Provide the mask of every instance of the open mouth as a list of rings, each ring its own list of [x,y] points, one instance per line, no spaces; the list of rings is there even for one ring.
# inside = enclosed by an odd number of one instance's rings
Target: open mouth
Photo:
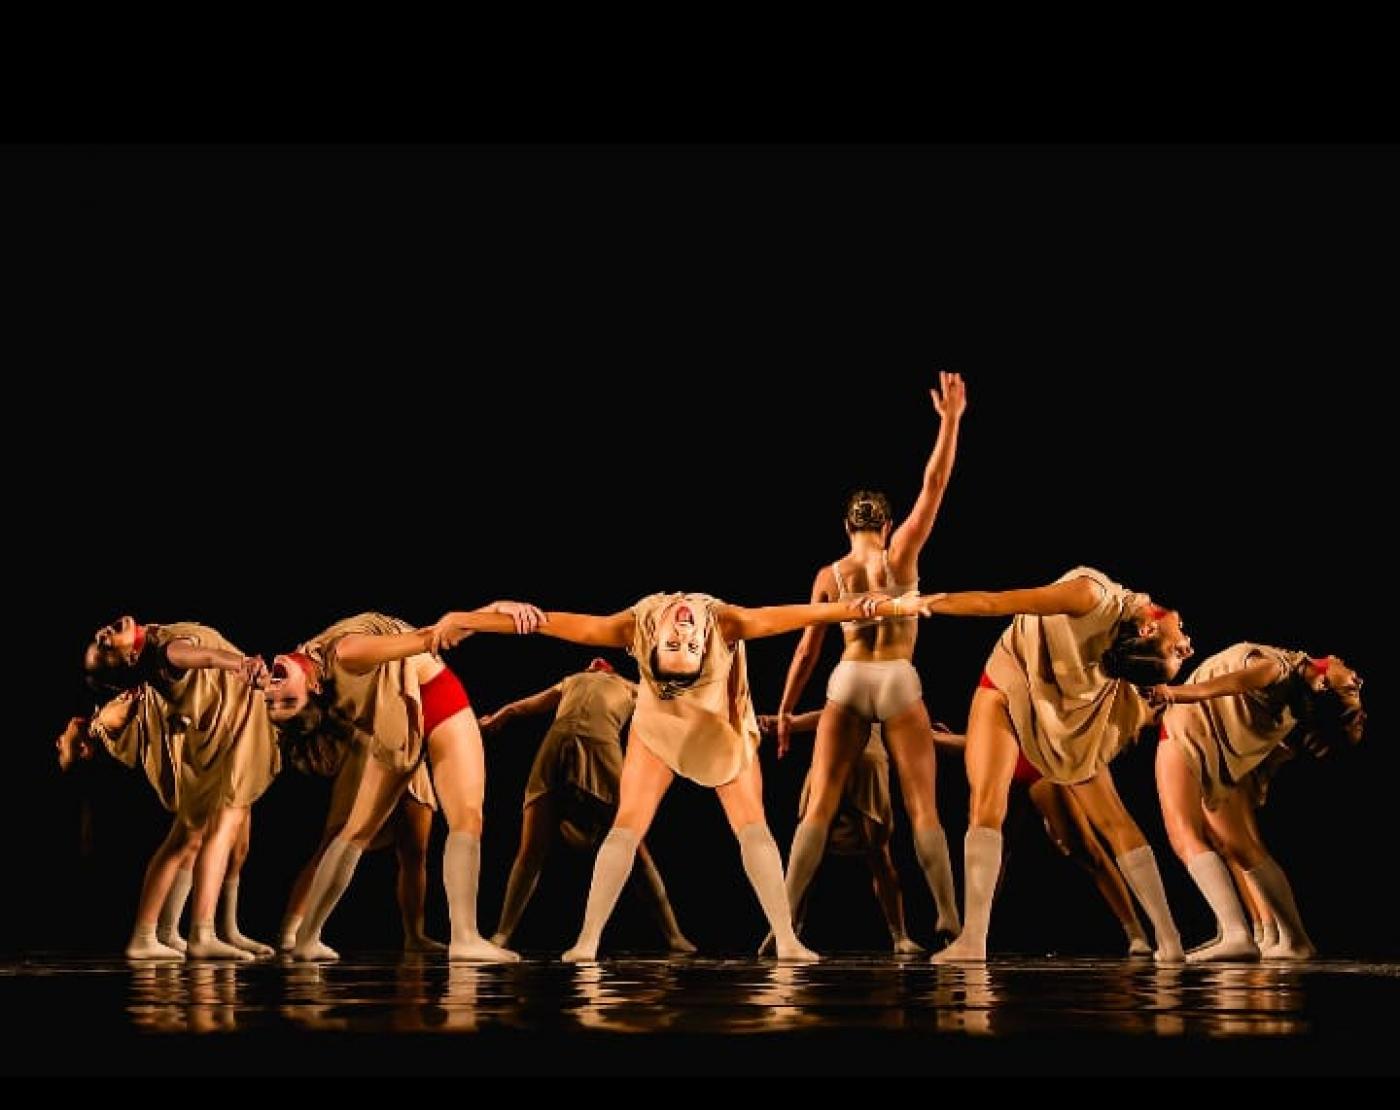
[[[677,607],[675,618],[675,623],[682,624],[694,625],[694,618],[692,610],[688,605],[683,604]]]
[[[275,662],[270,671],[270,681],[277,682],[285,681],[289,676],[286,664],[279,660]]]

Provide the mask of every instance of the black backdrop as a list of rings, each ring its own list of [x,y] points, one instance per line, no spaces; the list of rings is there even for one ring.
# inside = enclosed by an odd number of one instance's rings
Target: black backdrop
[[[658,589],[695,589],[748,605],[805,599],[816,567],[842,552],[841,501],[857,485],[881,486],[906,511],[937,428],[925,390],[941,367],[965,374],[970,401],[954,480],[921,566],[925,588],[994,588],[1043,582],[1084,561],[1181,609],[1202,655],[1244,638],[1343,655],[1368,677],[1369,740],[1345,760],[1287,768],[1261,821],[1328,953],[1395,953],[1387,893],[1394,754],[1388,673],[1388,386],[1395,367],[1398,151],[1338,148],[12,148],[1,155],[10,198],[7,523],[12,624],[7,950],[66,946],[115,951],[126,936],[142,865],[166,823],[143,779],[113,766],[63,781],[50,744],[67,714],[87,708],[76,665],[87,632],[116,613],[211,622],[245,649],[271,655],[345,614],[373,607],[420,623],[500,596],[605,613]],[[682,782],[665,802],[651,839],[686,930],[706,949],[741,950],[760,939],[761,921],[715,799]],[[1116,952],[1121,936],[1091,887],[1028,826],[1016,844],[992,933],[1000,949]],[[258,804],[242,914],[249,933],[270,937],[291,878],[316,840],[327,788],[287,772]],[[480,708],[542,688],[589,654],[551,640],[475,637],[450,658]],[[481,918],[494,923],[517,835],[518,803],[541,721],[491,738]],[[916,655],[932,714],[959,726],[998,622],[926,622]],[[809,938],[820,948],[883,944],[879,914],[858,863],[835,861],[819,876]],[[1145,746],[1114,765],[1124,796],[1152,839],[1188,943],[1205,933],[1207,912],[1165,843]],[[577,929],[590,861],[558,853],[518,938],[523,947],[562,950]],[[329,931],[344,946],[397,943],[390,858],[371,857]],[[763,752],[770,821],[785,853],[808,747],[788,760]],[[760,712],[774,709],[796,636],[751,644],[751,674]],[[939,797],[960,875],[967,786],[959,765],[940,760]],[[902,820],[897,846],[914,935],[928,940],[932,911]],[[624,899],[609,945],[651,943],[650,923]],[[815,707],[837,650],[835,635],[805,702]],[[434,852],[429,922],[446,924]]]

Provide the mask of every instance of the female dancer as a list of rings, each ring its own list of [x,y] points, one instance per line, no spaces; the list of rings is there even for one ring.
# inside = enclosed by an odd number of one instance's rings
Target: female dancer
[[[991,653],[970,707],[966,759],[971,792],[970,824],[965,841],[965,908],[963,934],[932,959],[936,962],[985,960],[987,931],[1002,857],[1002,832],[1011,784],[1020,754],[1047,780],[1069,786],[1091,821],[1112,847],[1119,867],[1153,924],[1159,962],[1179,962],[1183,955],[1152,850],[1116,792],[1106,765],[1152,718],[1152,710],[1137,688],[1170,681],[1192,651],[1178,614],[1155,605],[1147,595],[1128,591],[1097,570],[1080,566],[1047,586],[996,592],[957,592],[900,599],[923,615],[1015,616]]]
[[[1365,719],[1357,673],[1335,656],[1321,657],[1247,642],[1237,644],[1204,660],[1182,686],[1157,685],[1151,692],[1153,700],[1165,706],[1155,768],[1163,814],[1172,846],[1215,913],[1219,939],[1189,954],[1190,961],[1250,959],[1260,955],[1225,864],[1207,839],[1207,826],[1231,863],[1239,867],[1277,925],[1278,942],[1263,953],[1267,958],[1306,960],[1317,952],[1304,929],[1287,876],[1264,848],[1252,821],[1253,791],[1242,788],[1282,746],[1323,754],[1360,741]]]
[[[540,633],[591,646],[627,647],[638,662],[641,681],[621,778],[618,813],[598,852],[581,932],[575,946],[563,955],[567,961],[594,961],[603,928],[631,871],[637,849],[676,773],[715,790],[740,844],[743,865],[776,938],[779,960],[817,960],[795,935],[783,883],[781,859],[765,819],[756,749],[760,736],[749,692],[744,640],[796,630],[809,624],[872,616],[898,609],[898,599],[868,597],[837,602],[755,608],[735,606],[703,593],[657,593],[610,617],[546,611]],[[480,613],[449,613],[439,621],[434,646],[448,648],[473,631],[511,632],[504,617]]]
[[[637,685],[617,675],[609,661],[598,656],[580,673],[568,675],[546,690],[511,703],[481,718],[481,731],[488,736],[516,718],[554,711],[554,721],[538,750],[526,784],[520,844],[510,874],[497,931],[491,942],[506,947],[533,893],[555,830],[570,848],[596,849],[616,813],[623,760],[621,733],[632,714],[637,696]],[[659,873],[645,843],[638,843],[640,870],[633,875],[634,884],[661,926],[671,952],[692,953],[696,947],[682,934]]]
[[[935,756],[919,678],[912,661],[918,624],[911,618],[844,622],[845,649],[827,684],[827,701],[817,731],[810,774],[811,800],[796,829],[789,854],[786,881],[789,903],[799,905],[821,859],[832,822],[840,808],[846,780],[867,742],[871,723],[878,721],[897,770],[911,822],[915,851],[937,906],[937,931],[955,937],[960,929],[947,841],[937,813],[935,797]],[[864,596],[873,590],[898,595],[917,589],[919,556],[931,533],[953,466],[960,422],[967,403],[960,374],[940,373],[941,388],[929,390],[941,424],[918,497],[907,518],[893,532],[890,504],[883,494],[860,491],[850,497],[845,516],[851,551],[818,572],[812,590],[813,602]],[[777,727],[779,757],[787,751],[790,718],[820,656],[825,628],[816,624],[805,631],[792,657],[779,709]]]
[[[195,623],[141,624],[128,615],[97,631],[84,656],[85,671],[92,687],[128,694],[108,702],[88,725],[89,735],[126,766],[142,766],[163,805],[176,814],[172,829],[147,866],[128,957],[168,959],[180,953],[155,937],[163,906],[183,901],[181,871],[191,871],[194,903],[187,955],[197,958],[249,959],[273,953],[270,947],[244,938],[234,922],[226,942],[215,933],[214,914],[222,890],[226,903],[225,924],[236,914],[237,870],[245,856],[252,806],[280,770],[280,756],[266,711],[255,688],[266,673],[261,658],[246,656],[215,630]]]
[[[321,930],[352,878],[362,852],[371,845],[425,756],[433,767],[435,788],[450,830],[442,859],[451,928],[450,959],[513,961],[520,957],[481,938],[475,921],[485,781],[484,755],[477,722],[462,684],[433,652],[433,628],[415,630],[402,620],[367,612],[336,623],[292,652],[275,658],[266,694],[270,715],[292,745],[326,729],[359,731],[369,736],[369,755],[346,824],[325,850],[315,873],[291,955],[298,960],[334,960],[339,954],[321,941]],[[495,614],[516,632],[531,632],[541,617],[536,609],[511,602],[497,602],[477,612]]]

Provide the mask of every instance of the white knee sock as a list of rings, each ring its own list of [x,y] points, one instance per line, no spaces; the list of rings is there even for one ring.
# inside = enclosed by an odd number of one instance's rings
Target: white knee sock
[[[225,879],[220,900],[219,922],[217,931],[219,936],[228,943],[252,953],[259,958],[275,954],[272,947],[252,939],[243,934],[239,928],[237,917],[238,909],[239,877]]]
[[[1314,955],[1315,949],[1303,925],[1291,887],[1283,871],[1272,858],[1267,857],[1258,866],[1245,873],[1267,906],[1277,926],[1279,942],[1265,954],[1282,958]]]
[[[1001,830],[973,825],[967,831],[964,842],[965,864],[964,874],[965,892],[965,911],[961,933],[953,943],[932,957],[934,964],[985,961],[991,909],[1002,862],[1003,838]]]
[[[598,851],[585,910],[584,921],[577,942],[565,955],[565,959],[595,959],[602,933],[633,867],[640,838],[631,830],[614,826],[605,838]]]
[[[790,907],[799,905],[824,855],[829,828],[814,822],[804,820],[798,823],[790,848],[785,879],[786,899]]]
[[[191,869],[182,868],[177,871],[169,892],[162,906],[156,931],[156,936],[160,943],[183,952],[186,948],[186,942],[179,934],[179,923],[191,889],[193,878]]]
[[[955,937],[961,930],[948,845],[945,833],[941,827],[914,829],[914,844],[917,858],[924,873],[935,902],[937,911],[936,932]]]
[[[1160,874],[1151,846],[1143,845],[1115,858],[1119,868],[1151,921],[1157,946],[1155,957],[1162,962],[1181,962],[1184,957],[1179,936],[1170,912]]]
[[[737,834],[744,868],[775,937],[778,957],[783,959],[817,958],[799,942],[793,929],[791,910],[785,889],[781,856],[769,829],[765,822],[752,822],[739,829]]]
[[[278,950],[284,952],[289,951],[296,945],[296,936],[303,916],[299,914],[288,914],[283,920],[279,928],[279,936],[277,946]]]
[[[1209,904],[1216,918],[1218,939],[1213,943],[1192,952],[1188,957],[1188,962],[1200,962],[1210,960],[1253,959],[1257,952],[1243,908],[1237,895],[1228,869],[1217,853],[1207,850],[1194,856],[1187,862],[1187,869]]]
[[[477,897],[479,881],[481,846],[479,835],[468,832],[456,832],[448,834],[443,855],[443,879],[448,902],[451,940],[453,944],[463,944],[479,937],[477,925]]]
[[[1270,920],[1256,925],[1256,944],[1262,950],[1277,946],[1279,942],[1279,933],[1276,921]]]
[[[335,838],[326,849],[316,871],[308,894],[306,912],[298,930],[296,948],[305,951],[320,945],[322,928],[352,879],[361,855],[361,849],[340,838]]]

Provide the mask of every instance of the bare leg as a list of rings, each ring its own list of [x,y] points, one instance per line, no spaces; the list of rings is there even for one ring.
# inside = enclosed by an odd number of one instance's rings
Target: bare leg
[[[238,900],[241,872],[250,851],[251,839],[251,808],[247,808],[241,827],[230,854],[228,869],[223,885],[217,934],[219,939],[237,948],[250,952],[257,958],[271,957],[277,953],[272,946],[259,942],[242,934],[238,924]]]
[[[590,962],[595,960],[602,933],[630,874],[637,849],[674,777],[669,768],[651,752],[634,732],[627,746],[619,789],[620,803],[612,827],[598,850],[580,934],[575,944],[561,956],[565,962]]]
[[[1002,850],[1002,827],[1006,818],[1010,788],[1019,750],[1003,694],[981,687],[975,691],[970,708],[965,758],[971,791],[970,819],[965,841],[965,906],[962,931],[958,939],[931,959],[936,963],[985,961],[991,909],[1000,871]]]
[[[129,959],[179,960],[185,958],[182,952],[157,940],[156,931],[160,913],[179,870],[188,863],[191,848],[197,852],[203,836],[202,830],[191,829],[176,818],[166,836],[149,861],[143,879],[132,936],[124,952]]]
[[[213,816],[195,864],[194,874],[192,921],[187,955],[192,958],[215,959],[254,960],[255,954],[221,940],[216,935],[214,917],[230,858],[242,834],[243,828],[250,811],[248,807],[221,807]]]
[[[508,945],[534,892],[559,819],[553,798],[547,794],[536,798],[523,808],[520,842],[509,876],[497,930],[491,938],[492,943],[503,947]]]
[[[819,959],[818,955],[801,944],[794,931],[791,906],[784,886],[782,859],[767,825],[762,802],[762,785],[760,764],[756,756],[744,771],[732,781],[717,787],[716,791],[727,818],[738,839],[744,868],[775,937],[778,959],[784,961],[810,962]]]
[[[638,845],[637,862],[630,879],[631,884],[645,901],[663,933],[669,950],[674,953],[694,953],[697,947],[685,937],[681,930],[670,902],[660,873],[646,845],[643,841]]]
[[[1070,788],[1094,828],[1107,840],[1115,855],[1115,861],[1152,923],[1157,946],[1154,957],[1158,962],[1175,963],[1184,961],[1179,934],[1172,918],[1153,852],[1139,828],[1128,813],[1119,796],[1108,768],[1104,767],[1091,779]]]
[[[440,723],[428,739],[429,754],[433,765],[435,786],[449,830],[443,857],[443,876],[448,902],[451,928],[450,959],[483,962],[518,962],[519,955],[496,945],[480,935],[477,924],[477,900],[480,864],[480,843],[485,784],[484,750],[475,712],[466,707]]]
[[[396,891],[403,927],[405,952],[438,952],[446,950],[446,945],[427,936],[424,930],[425,909],[427,890],[427,855],[431,834],[433,810],[405,793],[400,798],[394,817],[395,849],[398,869]]]
[[[905,711],[883,722],[883,737],[897,771],[906,808],[910,818],[916,853],[937,909],[936,933],[951,940],[961,932],[948,844],[936,808],[936,761],[931,722],[924,702],[920,699]]]
[[[924,950],[908,936],[905,919],[901,887],[890,849],[889,830],[868,818],[863,818],[866,844],[870,845],[866,857],[871,873],[875,895],[880,905],[890,933],[894,953],[901,955],[921,954]]]
[[[1247,799],[1238,790],[1216,810],[1206,812],[1205,817],[1212,831],[1230,858],[1245,870],[1247,881],[1252,882],[1277,925],[1279,941],[1261,953],[1266,959],[1307,960],[1316,955],[1316,950],[1303,925],[1291,887],[1283,871],[1268,853],[1252,820],[1252,809]]]
[[[1042,779],[1031,786],[1029,792],[1030,800],[1042,817],[1047,834],[1060,852],[1090,875],[1106,903],[1126,934],[1129,944],[1128,955],[1149,955],[1152,949],[1121,874],[1103,847],[1072,791],[1065,787]]]
[[[350,814],[342,831],[324,850],[306,898],[306,913],[298,929],[291,955],[296,960],[314,961],[339,959],[338,953],[321,941],[322,929],[352,879],[361,854],[373,841],[379,830],[396,806],[411,777],[409,773],[395,772],[372,756],[367,761]]]
[[[790,906],[803,901],[810,883],[823,857],[831,823],[837,814],[846,782],[869,737],[870,724],[838,703],[829,700],[820,715],[809,776],[808,804],[791,843],[786,872],[786,898]]]

